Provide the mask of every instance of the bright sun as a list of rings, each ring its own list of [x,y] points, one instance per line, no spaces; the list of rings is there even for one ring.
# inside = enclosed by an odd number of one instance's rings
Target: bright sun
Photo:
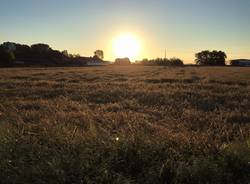
[[[140,50],[140,43],[139,41],[134,35],[130,34],[123,34],[119,36],[113,41],[113,48],[114,56],[117,58],[123,58],[127,57],[132,60],[136,59],[138,57]]]

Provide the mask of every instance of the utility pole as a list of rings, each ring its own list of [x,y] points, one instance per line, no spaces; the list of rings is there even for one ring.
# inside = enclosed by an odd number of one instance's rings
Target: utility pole
[[[165,54],[164,57],[165,55],[164,59],[166,59],[166,47],[165,50]]]

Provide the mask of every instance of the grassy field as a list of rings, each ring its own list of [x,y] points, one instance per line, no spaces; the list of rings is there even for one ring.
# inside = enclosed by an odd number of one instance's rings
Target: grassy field
[[[36,68],[0,69],[0,183],[92,183],[154,183],[158,184],[177,183],[250,183],[250,68],[210,67],[189,67],[179,68],[134,66],[122,67],[107,66],[107,67],[73,68]]]

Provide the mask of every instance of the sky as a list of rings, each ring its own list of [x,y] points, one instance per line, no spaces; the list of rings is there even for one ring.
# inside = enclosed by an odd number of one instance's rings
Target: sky
[[[95,49],[102,49],[106,60],[115,60],[112,46],[113,40],[119,35],[123,33],[132,33],[139,41],[141,46],[139,54],[135,59],[164,57],[165,49],[168,57],[177,57],[183,59],[186,63],[190,63],[194,62],[194,53],[204,50],[222,50],[226,52],[229,59],[246,58],[250,58],[250,0],[133,0],[0,0],[0,43],[8,41],[31,45],[35,43],[48,43],[53,49],[64,50],[74,54],[80,54],[84,56],[92,56]]]

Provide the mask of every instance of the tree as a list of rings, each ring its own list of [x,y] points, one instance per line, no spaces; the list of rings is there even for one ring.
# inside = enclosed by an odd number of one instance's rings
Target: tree
[[[96,56],[100,59],[103,60],[104,58],[104,52],[101,50],[97,50],[94,52],[94,56]]]
[[[0,49],[0,66],[3,67],[8,67],[13,65],[13,61],[15,58],[15,54],[14,56],[13,52],[8,52],[1,44]]]
[[[16,49],[16,44],[12,42],[4,42],[2,45],[3,48],[8,52],[14,52]]]
[[[65,51],[62,51],[63,56],[65,57],[69,57],[69,54],[67,50],[63,50]]]
[[[42,43],[38,44],[35,44],[31,46],[31,49],[33,53],[43,55],[47,55],[50,50],[51,50],[50,46],[46,44],[40,44]]]
[[[49,53],[48,57],[49,59],[58,63],[62,63],[64,58],[64,57],[63,53],[57,50],[50,50]]]
[[[31,56],[31,49],[28,45],[16,44],[16,50],[14,52],[17,59],[20,59],[27,58]]]
[[[178,58],[172,58],[169,60],[170,64],[170,65],[175,66],[183,66],[184,64],[182,60]]]
[[[211,52],[207,50],[205,51],[200,52],[195,55],[196,58],[195,61],[197,65],[203,65],[220,66],[224,66],[225,64],[225,63],[227,56],[225,53],[226,52],[220,51],[215,51],[215,50]]]

